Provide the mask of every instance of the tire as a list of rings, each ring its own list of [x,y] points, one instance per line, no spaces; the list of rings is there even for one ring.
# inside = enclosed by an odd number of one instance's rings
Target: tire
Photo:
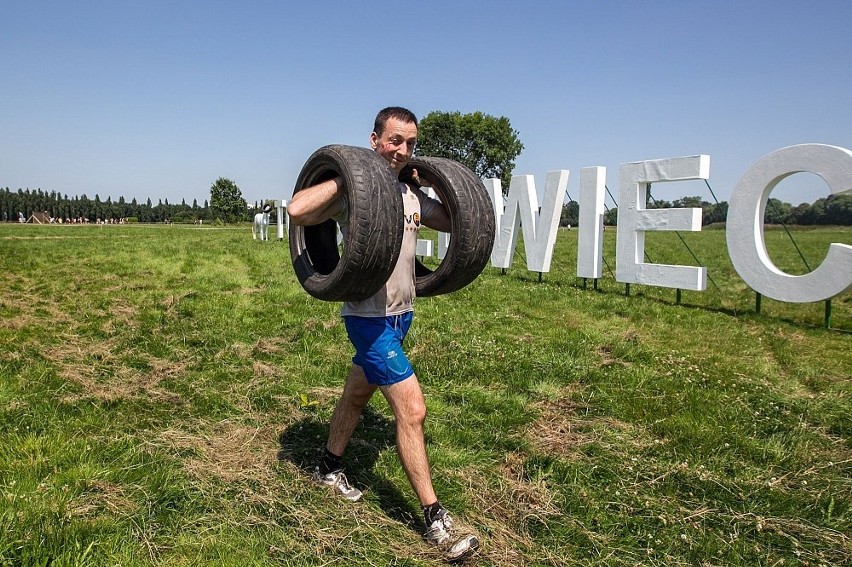
[[[294,193],[337,176],[342,177],[348,209],[349,226],[341,257],[337,243],[337,223],[330,219],[318,225],[301,227],[291,222],[289,232],[289,242],[292,264],[298,279],[305,290],[315,298],[327,301],[360,301],[372,296],[385,284],[393,270],[399,256],[404,229],[402,200],[395,173],[379,155],[370,149],[341,145],[321,147],[309,157],[298,176]]]
[[[432,187],[439,197],[451,219],[451,236],[446,255],[434,272],[416,260],[415,268],[415,287],[417,296],[435,296],[459,290],[475,280],[489,261],[495,239],[495,221],[492,203],[482,182],[470,169],[450,159],[434,157],[413,157],[399,175],[401,180],[410,179],[412,169],[416,169],[422,183]]]

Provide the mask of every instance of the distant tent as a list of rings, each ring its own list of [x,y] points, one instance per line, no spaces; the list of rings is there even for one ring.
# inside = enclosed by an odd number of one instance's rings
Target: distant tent
[[[48,224],[50,218],[48,212],[44,211],[46,212],[40,213],[33,213],[26,222],[29,223]]]

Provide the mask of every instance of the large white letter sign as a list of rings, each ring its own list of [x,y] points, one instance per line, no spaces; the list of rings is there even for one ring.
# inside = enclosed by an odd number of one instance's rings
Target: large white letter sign
[[[605,195],[606,167],[582,167],[580,176],[579,225],[577,260],[577,276],[587,278],[600,278],[602,274],[603,242],[603,220]]]
[[[824,260],[818,268],[805,275],[790,275],[778,269],[769,258],[765,245],[763,230],[765,209],[771,192],[781,180],[795,173],[806,172],[818,175],[824,179],[833,194],[852,191],[852,151],[843,148],[818,144],[803,144],[780,149],[760,159],[747,170],[732,193],[727,219],[726,236],[729,255],[735,270],[751,288],[768,297],[784,302],[799,303],[825,300],[852,288],[852,246],[832,242]]]
[[[635,283],[663,287],[701,291],[706,290],[706,268],[644,263],[644,231],[680,230],[700,232],[702,213],[701,208],[646,209],[646,185],[649,183],[709,178],[709,155],[685,157],[645,161],[621,164],[619,169],[620,201],[618,206],[616,280],[623,283]]]
[[[277,236],[279,240],[283,240],[284,236],[284,212],[288,204],[287,200],[274,200],[273,205],[277,210]],[[287,215],[287,228],[289,231],[289,215]]]
[[[510,268],[517,243],[518,228],[522,226],[528,271],[549,272],[569,174],[568,169],[547,172],[543,202],[540,211],[533,175],[513,176],[505,208],[496,206],[495,200],[496,236],[491,258],[492,265],[499,268]]]

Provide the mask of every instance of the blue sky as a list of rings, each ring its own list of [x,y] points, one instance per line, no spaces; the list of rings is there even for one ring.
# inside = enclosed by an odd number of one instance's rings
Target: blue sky
[[[549,1],[447,1],[376,3],[348,1],[272,2],[109,1],[57,2],[3,0],[0,11],[0,187],[37,189],[65,194],[190,203],[209,199],[210,185],[220,176],[234,180],[248,200],[289,197],[299,169],[315,148],[332,143],[366,145],[376,111],[387,105],[405,105],[421,117],[434,110],[484,113],[508,117],[525,146],[513,173],[534,175],[541,186],[548,169],[571,169],[568,193],[578,196],[580,167],[606,165],[608,187],[616,190],[618,163],[704,153],[711,155],[711,186],[720,200],[727,200],[740,175],[761,156],[787,145],[815,142],[852,148],[852,2],[750,1],[563,2]],[[829,194],[817,177],[800,173],[783,182],[773,195],[795,204]],[[657,199],[696,195],[713,200],[702,181],[654,186]]]

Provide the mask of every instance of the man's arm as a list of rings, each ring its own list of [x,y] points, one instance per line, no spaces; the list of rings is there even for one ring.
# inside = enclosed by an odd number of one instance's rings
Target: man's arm
[[[421,202],[421,216],[424,225],[442,232],[451,232],[452,228],[450,217],[441,201],[429,197],[415,184],[409,184],[409,186]],[[419,179],[415,177],[415,181],[419,184]]]
[[[343,211],[342,199],[344,194],[342,180],[338,177],[296,192],[288,206],[287,211],[291,221],[298,225],[305,226],[320,224],[330,218],[339,214]]]
[[[439,203],[433,210],[428,218],[429,219],[424,219],[424,224],[429,227],[442,232],[449,233],[452,229],[451,221],[449,216],[446,211],[445,207]]]

